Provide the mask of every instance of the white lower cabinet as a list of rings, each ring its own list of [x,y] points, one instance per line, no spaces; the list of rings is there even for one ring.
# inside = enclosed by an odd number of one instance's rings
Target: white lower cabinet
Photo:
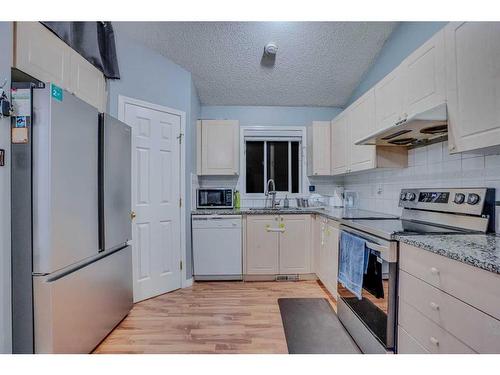
[[[250,275],[300,274],[306,274],[311,273],[311,215],[248,215],[246,221],[246,269],[245,274]]]
[[[338,256],[339,250],[339,222],[316,215],[288,214],[290,215],[246,215],[245,261],[245,275],[265,275],[270,276],[280,274],[302,275],[315,273],[336,300],[337,295]]]
[[[398,335],[398,353],[420,353],[419,346],[431,353],[500,353],[500,312],[500,299],[498,295],[499,275],[467,265],[407,244],[401,244],[400,251]]]
[[[417,340],[410,335],[405,329],[398,325],[398,332],[397,330],[398,340],[398,354],[428,354],[429,352],[423,346],[419,344]]]
[[[327,220],[324,229],[324,241],[321,253],[321,263],[323,268],[322,273],[324,278],[320,279],[336,300],[337,298],[337,287],[338,265],[339,243],[339,235],[338,222],[331,220]]]
[[[339,235],[338,222],[317,216],[315,220],[314,241],[315,250],[314,253],[314,271],[319,279],[332,295],[337,300],[337,285],[338,265]]]
[[[263,215],[248,215],[246,219],[246,274],[253,275],[262,275],[277,274],[279,270],[279,233],[275,231],[270,231],[270,228],[279,228],[279,216]]]
[[[311,215],[284,215],[280,217],[280,224],[284,224],[284,231],[279,234],[279,272],[282,274],[305,274],[311,272]]]
[[[320,252],[323,240],[322,234],[323,232],[322,228],[323,224],[323,219],[317,215],[313,215],[312,220],[312,234],[313,254],[312,259],[313,263],[312,271],[320,278],[321,263]]]

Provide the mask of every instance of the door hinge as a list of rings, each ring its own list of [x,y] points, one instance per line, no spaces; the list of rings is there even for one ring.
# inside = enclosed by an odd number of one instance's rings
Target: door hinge
[[[179,200],[179,207],[182,207],[182,197],[180,197]]]
[[[178,141],[179,139],[179,144],[183,143],[182,142],[182,139],[184,135],[183,133],[179,133],[179,135],[177,137]]]
[[[183,270],[183,263],[184,262],[180,261],[180,270]]]

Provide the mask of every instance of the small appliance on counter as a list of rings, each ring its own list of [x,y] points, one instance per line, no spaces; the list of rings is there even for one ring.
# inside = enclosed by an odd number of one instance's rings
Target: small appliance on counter
[[[351,209],[358,208],[358,193],[355,191],[345,191],[343,194],[343,207]]]
[[[233,202],[234,194],[233,189],[227,188],[201,188],[197,190],[197,209],[204,209],[206,208],[211,209],[230,209],[234,208],[234,200]]]
[[[326,205],[332,208],[343,208],[344,206],[344,192],[343,188],[336,188],[332,196],[327,196],[327,198]]]
[[[310,207],[321,207],[326,205],[326,200],[327,202],[328,198],[319,194],[315,193],[312,193],[307,200]]]

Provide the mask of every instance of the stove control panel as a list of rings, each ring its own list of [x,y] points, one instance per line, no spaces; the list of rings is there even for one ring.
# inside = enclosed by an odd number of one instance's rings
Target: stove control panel
[[[494,198],[495,193],[494,189],[482,188],[433,188],[431,189],[402,189],[399,201],[399,206],[408,209],[417,209],[429,211],[445,212],[475,215],[482,215],[485,202]]]

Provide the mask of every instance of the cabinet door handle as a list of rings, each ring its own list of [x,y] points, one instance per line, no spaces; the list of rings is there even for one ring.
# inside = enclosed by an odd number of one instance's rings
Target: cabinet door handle
[[[433,345],[438,346],[439,346],[439,340],[438,340],[434,337],[431,336],[430,339],[430,341]]]
[[[434,275],[439,275],[439,270],[437,268],[433,267],[431,267],[430,272]]]
[[[266,231],[269,232],[278,232],[282,233],[286,231],[285,230],[284,228],[266,228]]]
[[[438,311],[439,309],[439,305],[434,302],[432,302],[431,301],[430,306],[433,310]]]

